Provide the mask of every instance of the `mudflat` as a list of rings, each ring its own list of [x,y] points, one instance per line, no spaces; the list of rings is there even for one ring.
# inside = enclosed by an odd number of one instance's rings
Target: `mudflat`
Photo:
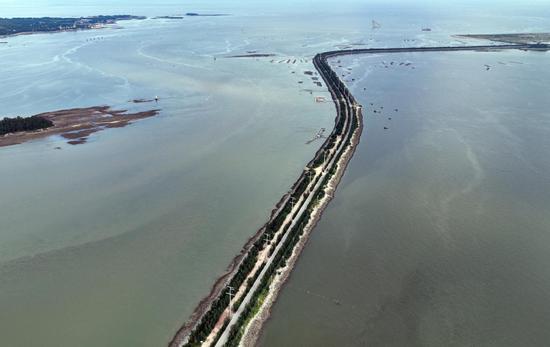
[[[0,137],[0,147],[24,143],[28,141],[47,137],[53,135],[60,135],[69,141],[67,143],[74,145],[86,143],[89,135],[109,128],[117,128],[124,127],[138,120],[155,116],[159,114],[160,110],[155,109],[132,113],[127,113],[127,110],[114,110],[108,106],[96,106],[85,108],[75,108],[42,113],[35,115],[49,120],[53,122],[54,126],[42,130],[34,131],[27,131],[7,134]]]

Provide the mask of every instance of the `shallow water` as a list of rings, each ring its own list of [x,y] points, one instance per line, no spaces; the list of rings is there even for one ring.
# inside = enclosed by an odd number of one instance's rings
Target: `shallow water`
[[[550,339],[550,272],[546,265],[550,260],[550,159],[548,82],[550,78],[548,53],[510,51],[494,53],[461,52],[400,54],[341,58],[341,74],[349,66],[354,71],[347,76],[352,92],[365,107],[365,130],[356,153],[336,194],[316,229],[275,305],[260,342],[259,346],[364,346],[545,346]],[[399,62],[411,62],[408,67]]]
[[[180,22],[157,20],[124,23],[125,28],[9,38],[9,44],[0,48],[2,78],[5,91],[0,98],[5,115],[28,115],[51,110],[106,104],[124,109],[137,107],[127,100],[160,96],[159,104],[137,106],[162,108],[160,116],[119,129],[108,130],[92,135],[88,144],[72,147],[57,137],[0,149],[0,165],[2,226],[0,233],[0,334],[4,346],[28,346],[38,339],[42,346],[68,346],[77,340],[79,346],[156,346],[166,344],[248,238],[267,218],[270,210],[290,186],[317,148],[304,145],[321,127],[330,127],[333,119],[331,104],[319,104],[290,77],[290,66],[265,61],[224,59],[223,54],[242,51],[247,46],[236,18],[220,18],[215,21],[229,21],[224,35],[205,20]],[[292,66],[300,73],[311,65]]]
[[[2,345],[13,346],[72,346],[153,346],[165,344],[256,229],[265,221],[272,206],[289,187],[320,144],[304,145],[322,127],[331,128],[334,115],[333,105],[315,103],[312,96],[328,94],[308,80],[302,72],[313,69],[310,60],[315,53],[351,43],[364,43],[371,46],[409,45],[403,38],[415,38],[414,45],[457,42],[447,35],[462,31],[462,24],[451,13],[427,6],[400,8],[349,2],[337,8],[330,4],[313,8],[306,2],[294,7],[249,3],[235,5],[191,3],[182,10],[178,4],[131,4],[90,6],[84,3],[45,5],[38,1],[38,5],[22,6],[14,2],[3,8],[3,16],[74,15],[125,13],[154,16],[194,11],[225,12],[233,16],[121,22],[122,30],[113,27],[102,30],[14,37],[0,47],[0,77],[3,89],[0,99],[3,115],[28,115],[51,110],[106,104],[125,109],[149,107],[129,104],[128,99],[160,97],[161,116],[139,122],[122,129],[113,129],[92,135],[88,144],[70,147],[57,137],[0,149],[1,214],[0,243],[0,333]],[[545,22],[536,16],[492,14],[490,27],[485,16],[468,13],[472,31],[544,28]],[[305,64],[270,63],[270,59],[227,59],[223,56],[249,50],[278,54],[277,60],[309,59]],[[384,28],[372,33],[370,18],[381,20]],[[418,31],[423,24],[439,28],[429,35]]]

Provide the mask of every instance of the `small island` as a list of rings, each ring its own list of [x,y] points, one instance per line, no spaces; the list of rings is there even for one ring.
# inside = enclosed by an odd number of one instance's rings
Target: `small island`
[[[509,43],[514,44],[541,44],[550,43],[550,33],[506,33],[504,34],[472,34],[454,35],[457,37],[461,38],[478,39]]]
[[[276,54],[270,53],[249,53],[245,54],[241,54],[228,56],[225,58],[254,58],[267,57],[271,57],[276,56]]]
[[[96,107],[77,108],[47,112],[25,118],[21,117],[11,118],[4,118],[0,123],[0,147],[24,143],[28,141],[47,137],[53,135],[58,135],[68,140],[67,143],[73,145],[82,144],[87,142],[89,135],[110,128],[117,128],[124,127],[138,120],[155,116],[159,114],[160,110],[155,109],[132,113],[128,113],[127,110],[114,110],[108,106],[94,106]]]
[[[107,16],[102,15],[98,16],[73,18],[59,18],[53,17],[31,18],[0,18],[0,37],[16,35],[39,33],[70,31],[95,29],[124,20],[141,20],[147,18],[142,16],[120,15],[109,15]]]
[[[184,19],[184,17],[182,16],[156,16],[158,17],[154,17],[154,19]]]
[[[208,17],[224,16],[228,16],[228,14],[221,14],[217,13],[207,14],[191,12],[189,12],[185,14],[186,16],[195,17],[201,16]]]

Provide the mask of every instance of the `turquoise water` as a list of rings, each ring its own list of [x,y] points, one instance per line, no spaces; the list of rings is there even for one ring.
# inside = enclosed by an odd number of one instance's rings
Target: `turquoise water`
[[[539,14],[526,16],[519,11],[505,10],[489,15],[464,8],[468,26],[449,9],[430,6],[392,6],[346,2],[337,7],[330,3],[313,7],[307,1],[294,6],[249,2],[229,5],[225,3],[139,4],[29,3],[24,5],[11,1],[2,8],[2,16],[77,15],[124,13],[153,16],[206,11],[229,13],[233,16],[121,22],[119,26],[101,30],[13,37],[0,47],[0,70],[2,115],[28,115],[51,110],[107,104],[124,109],[136,108],[127,100],[160,96],[161,115],[121,129],[113,129],[92,135],[88,144],[73,147],[56,137],[0,149],[1,215],[0,242],[0,334],[3,346],[53,346],[157,346],[166,344],[248,238],[265,221],[273,205],[291,185],[320,144],[304,145],[322,127],[331,128],[334,115],[333,105],[314,103],[314,96],[327,94],[302,73],[313,68],[309,60],[316,53],[352,43],[364,43],[370,46],[409,45],[404,39],[415,39],[414,45],[459,43],[448,34],[467,31],[544,30],[546,23]],[[277,60],[308,59],[297,64],[271,63],[271,59],[225,59],[226,55],[243,53],[249,50],[278,54]],[[384,25],[374,33],[370,27],[373,17]],[[421,33],[419,28],[428,25],[435,28],[432,34]]]

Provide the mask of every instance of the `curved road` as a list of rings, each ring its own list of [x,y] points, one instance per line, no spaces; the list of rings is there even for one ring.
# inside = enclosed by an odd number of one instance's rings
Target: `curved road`
[[[294,228],[309,206],[319,190],[323,188],[322,186],[324,179],[331,169],[339,163],[340,156],[347,148],[347,140],[352,134],[351,120],[356,116],[358,121],[362,118],[361,107],[335,72],[330,66],[328,59],[338,56],[361,54],[420,52],[469,51],[495,51],[515,49],[522,50],[549,50],[550,46],[545,44],[509,44],[505,45],[495,45],[444,47],[381,48],[357,49],[330,51],[317,54],[312,61],[325,82],[335,104],[337,112],[336,124],[344,117],[343,133],[337,137],[338,139],[336,149],[330,151],[328,162],[320,169],[314,170],[315,175],[311,181],[314,186],[309,185],[305,192],[312,190],[306,199],[299,198],[304,202],[295,206],[289,214],[292,218],[290,222],[290,226],[279,242],[257,278],[221,335],[215,346],[220,347],[226,344],[231,330],[237,323],[245,308],[249,304],[266,273],[290,233],[287,231]],[[324,150],[329,142],[330,136],[321,147],[317,154]],[[335,125],[332,135],[336,134],[337,130]]]

